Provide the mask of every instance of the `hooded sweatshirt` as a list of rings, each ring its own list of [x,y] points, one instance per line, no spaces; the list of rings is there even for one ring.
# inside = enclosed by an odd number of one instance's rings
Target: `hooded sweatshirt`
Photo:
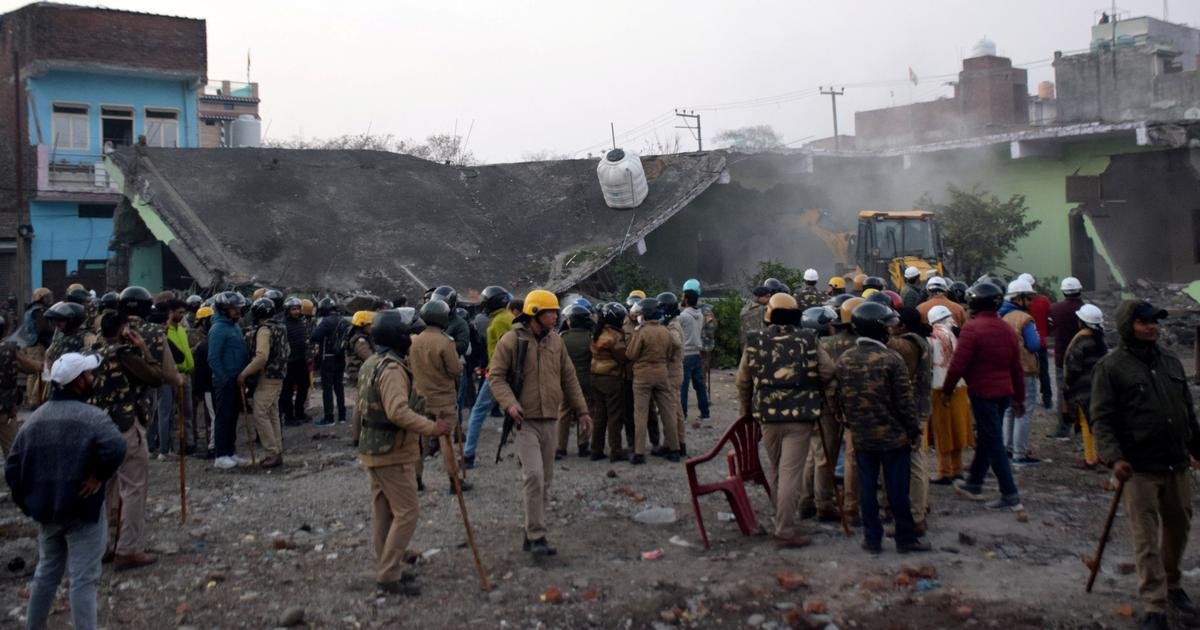
[[[1189,455],[1200,458],[1200,430],[1184,369],[1179,359],[1154,343],[1135,339],[1133,313],[1141,301],[1127,300],[1119,307],[1115,319],[1120,338],[1120,346],[1098,361],[1093,372],[1089,420],[1094,432],[1100,457],[1104,462],[1128,461],[1136,472],[1174,472],[1188,469]]]

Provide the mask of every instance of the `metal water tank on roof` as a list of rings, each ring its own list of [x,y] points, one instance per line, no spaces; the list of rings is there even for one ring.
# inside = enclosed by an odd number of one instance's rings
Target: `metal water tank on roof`
[[[261,122],[252,115],[246,114],[241,114],[232,124],[232,147],[259,147],[261,143]]]
[[[597,168],[597,175],[607,205],[611,208],[635,208],[643,202],[648,193],[648,184],[639,156],[634,152],[621,149],[612,149],[600,161]]]
[[[996,44],[985,36],[978,41],[973,48],[971,54],[971,58],[986,56],[996,56],[997,52]]]

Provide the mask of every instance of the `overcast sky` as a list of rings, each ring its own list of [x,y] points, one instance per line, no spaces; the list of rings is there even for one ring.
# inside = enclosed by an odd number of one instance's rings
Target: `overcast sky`
[[[262,126],[270,138],[323,137],[368,131],[418,139],[435,132],[470,131],[469,148],[486,163],[519,160],[524,153],[546,150],[580,156],[607,146],[610,121],[615,123],[620,144],[640,151],[648,140],[669,141],[678,133],[685,149],[696,142],[670,113],[675,107],[698,110],[706,140],[725,129],[769,123],[791,143],[832,134],[830,97],[814,94],[821,85],[847,86],[837,105],[842,133],[853,132],[853,111],[934,98],[950,92],[944,84],[984,35],[997,44],[999,53],[1030,69],[1030,90],[1053,77],[1049,62],[1055,50],[1071,51],[1088,47],[1092,22],[1111,4],[1102,0],[795,0],[774,2],[625,0],[426,1],[176,0],[109,0],[105,6],[207,19],[209,79],[245,80],[247,49],[251,56],[251,79],[260,83]],[[1200,0],[1169,0],[1170,21],[1200,25]],[[1133,15],[1163,17],[1163,0],[1122,0],[1117,6]],[[27,3],[0,0],[0,10],[7,11]],[[920,80],[917,86],[905,82],[911,67]]]

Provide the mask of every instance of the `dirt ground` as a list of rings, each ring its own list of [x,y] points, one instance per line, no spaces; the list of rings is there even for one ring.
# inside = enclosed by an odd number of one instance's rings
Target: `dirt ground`
[[[962,627],[1134,628],[1138,609],[1127,520],[1120,514],[1094,593],[1084,595],[1087,571],[1080,557],[1092,554],[1112,494],[1101,487],[1108,475],[1072,469],[1081,446],[1046,439],[1054,418],[1039,409],[1032,434],[1036,453],[1045,463],[1017,471],[1028,521],[956,497],[948,486],[931,487],[930,539],[934,553],[898,556],[886,541],[884,554],[872,557],[860,550],[861,532],[847,539],[838,526],[804,522],[815,543],[806,549],[778,551],[766,536],[742,537],[735,523],[717,518],[728,506],[715,494],[700,501],[713,547],[701,546],[683,466],[656,459],[641,467],[570,457],[556,464],[548,524],[559,556],[538,562],[521,551],[522,519],[517,466],[510,446],[501,464],[493,464],[500,420],[488,419],[466,503],[494,590],[483,593],[440,459],[427,459],[421,521],[411,546],[427,556],[419,566],[424,594],[416,600],[377,594],[374,585],[366,477],[346,439],[345,426],[285,428],[285,467],[268,472],[255,469],[219,471],[206,462],[188,458],[189,522],[179,524],[178,461],[152,461],[147,534],[157,565],[119,574],[105,566],[99,590],[101,625],[112,628],[264,628],[298,621],[319,628],[405,627],[620,628],[684,625],[696,627],[937,628]],[[24,591],[36,561],[35,529],[6,496],[0,502],[0,628],[24,622]],[[699,427],[689,420],[687,444],[694,455],[710,447],[736,414],[731,371],[713,371],[713,419]],[[635,513],[656,506],[674,508],[677,520],[664,526],[634,522]],[[1194,545],[1185,558],[1185,585],[1194,591],[1200,564]],[[749,489],[760,521],[769,525],[771,509],[761,488]],[[51,627],[69,627],[65,592]],[[709,463],[701,473],[714,479],[723,473],[724,461]],[[659,559],[642,560],[642,552],[662,550]],[[319,413],[319,394],[310,399],[310,414]]]

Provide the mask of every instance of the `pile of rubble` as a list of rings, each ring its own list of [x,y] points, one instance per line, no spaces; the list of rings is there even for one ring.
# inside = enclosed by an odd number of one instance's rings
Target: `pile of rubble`
[[[1171,316],[1163,322],[1163,343],[1168,348],[1191,351],[1196,343],[1197,329],[1200,324],[1200,304],[1183,291],[1187,284],[1157,283],[1139,279],[1122,290],[1089,292],[1084,294],[1085,300],[1100,307],[1108,319],[1108,326],[1110,333],[1110,345],[1117,342],[1114,317],[1119,304],[1131,294],[1137,298],[1146,299],[1156,306],[1166,309]]]

